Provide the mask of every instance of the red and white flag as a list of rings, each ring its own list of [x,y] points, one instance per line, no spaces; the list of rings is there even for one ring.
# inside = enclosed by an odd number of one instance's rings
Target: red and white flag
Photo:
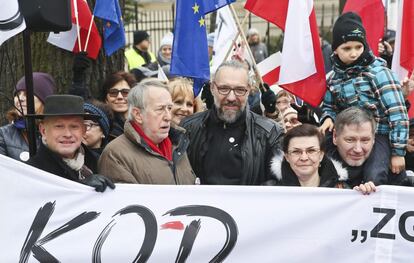
[[[394,49],[392,65],[392,70],[396,73],[400,80],[402,80],[406,77],[408,77],[413,73],[414,69],[414,0],[403,0],[399,2],[398,10],[399,9],[398,15],[398,19]],[[410,117],[414,117],[414,107],[412,106],[410,107],[409,114]],[[412,105],[414,105],[414,93],[412,93],[409,98]]]
[[[92,19],[92,15],[86,0],[71,0],[72,25],[72,29],[69,31],[63,32],[56,34],[51,32],[47,41],[52,44],[63,49],[71,51],[77,53],[80,51],[78,39],[80,37],[81,51],[85,51],[85,46],[90,23]],[[88,57],[96,59],[99,53],[101,46],[101,38],[99,34],[98,30],[94,22],[92,22],[91,33],[90,31],[89,41],[86,52],[88,53]],[[76,1],[78,14],[79,28],[79,37],[77,31],[78,29],[77,24],[77,20],[75,14],[74,1]]]
[[[277,52],[268,57],[257,65],[258,70],[264,82],[268,84],[270,86],[276,84],[279,80],[280,70],[281,60],[282,60],[280,52]]]
[[[246,0],[245,9],[280,27],[284,32],[283,52],[281,58],[280,74],[278,83],[282,87],[311,105],[315,107],[319,105],[323,98],[326,91],[326,83],[323,58],[320,44],[317,24],[313,4],[313,0]]]
[[[374,54],[378,57],[378,46],[379,40],[383,38],[384,34],[385,18],[385,6],[383,0],[363,0],[365,1],[357,0],[347,0],[342,13],[349,12],[354,12],[358,14],[361,18],[363,24],[366,31],[367,42]]]

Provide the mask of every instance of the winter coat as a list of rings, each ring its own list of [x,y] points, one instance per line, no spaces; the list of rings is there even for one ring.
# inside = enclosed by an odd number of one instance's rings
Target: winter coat
[[[80,177],[79,172],[74,170],[67,165],[60,156],[52,151],[48,148],[41,142],[36,155],[29,159],[27,163],[28,164],[35,167],[45,171],[59,176],[76,182],[80,182]],[[86,146],[82,145],[85,153],[85,164],[93,173],[97,173],[97,160],[88,149]]]
[[[251,43],[250,48],[251,50],[256,63],[259,63],[268,57],[268,53],[267,46],[263,43],[259,42],[261,43],[254,44],[252,45]]]
[[[318,171],[320,179],[320,183],[319,187],[342,188],[349,188],[349,186],[345,183],[348,179],[348,173],[346,169],[342,166],[340,162],[336,161],[324,156],[320,164]],[[282,154],[279,153],[273,157],[271,161],[271,170],[274,177],[273,185],[290,186],[301,186],[297,176],[292,169],[290,165],[285,159]],[[267,185],[272,185],[272,183],[266,182]]]
[[[154,54],[153,53],[148,51],[146,54],[148,55],[149,59],[149,61],[145,61],[147,60],[139,53],[138,52],[136,48],[130,48],[125,52],[125,56],[127,60],[129,70],[136,68],[138,68],[152,62],[156,62],[156,58]]]
[[[391,143],[392,155],[404,156],[408,137],[408,130],[409,124],[407,111],[402,92],[400,83],[394,73],[386,67],[386,62],[378,57],[374,61],[366,66],[359,65],[351,66],[345,69],[341,68],[336,61],[333,68],[333,70],[327,78],[328,89],[325,95],[322,107],[323,114],[321,118],[321,124],[328,117],[335,120],[337,114],[349,107],[356,106],[363,108],[372,113],[378,125],[376,133],[382,135],[388,135]]]
[[[21,130],[17,129],[13,124],[7,124],[7,125],[0,127],[0,154],[7,156],[16,160],[26,162],[29,158],[29,147],[28,143],[24,138]],[[39,145],[39,140],[37,140],[37,145]]]
[[[240,185],[260,185],[271,178],[270,169],[270,159],[280,148],[281,139],[284,133],[283,128],[270,119],[258,115],[248,110],[245,115],[245,121],[246,125],[244,141],[241,146],[242,164],[243,164]],[[203,182],[207,175],[203,169],[203,162],[209,147],[207,140],[208,127],[207,124],[209,117],[214,108],[207,111],[197,113],[188,117],[182,121],[181,126],[186,129],[190,142],[187,152],[192,166],[197,176]],[[217,160],[217,166],[221,162],[226,160]]]
[[[124,127],[124,134],[118,137],[107,145],[101,155],[98,165],[100,174],[107,176],[117,183],[152,184],[170,184],[174,185],[191,184],[195,184],[195,176],[190,165],[186,152],[188,141],[182,128],[170,128],[169,136],[173,145],[172,161],[167,160],[165,157],[153,151],[145,142],[134,129],[128,120]]]

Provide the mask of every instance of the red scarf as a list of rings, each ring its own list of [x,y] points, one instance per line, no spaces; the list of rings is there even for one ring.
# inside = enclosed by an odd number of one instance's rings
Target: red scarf
[[[131,124],[135,130],[140,136],[154,152],[158,153],[170,161],[172,161],[172,145],[171,141],[168,137],[158,144],[158,146],[147,136],[145,134],[136,122],[132,121],[130,121]]]

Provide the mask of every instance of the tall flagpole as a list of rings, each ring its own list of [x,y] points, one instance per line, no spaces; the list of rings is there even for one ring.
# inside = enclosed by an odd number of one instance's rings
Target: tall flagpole
[[[79,21],[78,11],[77,0],[73,0],[75,16],[77,28],[77,37],[79,49],[79,51],[82,51],[80,36]]]
[[[88,30],[87,37],[84,49],[86,52],[88,45],[89,39],[90,37],[91,29],[94,19],[94,15],[93,13],[91,19]]]
[[[244,25],[247,20],[248,16],[249,16],[249,12],[246,11],[246,14],[242,21],[241,25],[242,29]],[[223,62],[227,61],[229,55],[233,48],[233,46],[229,46],[231,47],[229,48],[223,61]],[[238,31],[232,42],[232,43],[236,43],[236,42],[240,35],[240,31],[238,29]]]
[[[260,74],[257,69],[257,65],[251,50],[249,45],[247,41],[247,39],[241,26],[238,18],[233,6],[230,4],[229,6],[233,16],[235,20],[243,41],[244,41],[249,55],[252,60],[253,64],[253,69],[260,82],[261,86],[259,86],[259,88],[262,93],[265,92],[262,87],[264,87],[264,83],[262,78]]]

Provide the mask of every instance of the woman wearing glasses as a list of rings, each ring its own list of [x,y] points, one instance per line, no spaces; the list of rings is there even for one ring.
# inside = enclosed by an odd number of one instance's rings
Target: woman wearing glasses
[[[128,110],[127,97],[130,90],[136,83],[134,75],[126,72],[120,71],[108,76],[103,85],[102,92],[102,101],[109,105],[113,112],[114,116],[113,126],[109,134],[109,141],[117,137],[123,133],[123,129],[125,121],[127,116]]]
[[[111,129],[113,116],[112,112],[108,105],[103,103],[96,100],[84,103],[84,111],[87,113],[97,115],[101,117],[97,120],[85,120],[84,123],[86,128],[86,132],[83,137],[82,142],[85,145],[89,148],[96,158],[99,158],[104,148],[109,141],[109,133]]]
[[[286,132],[282,145],[283,155],[275,156],[271,162],[271,169],[276,179],[275,185],[290,186],[317,187],[349,188],[346,183],[348,176],[347,170],[337,162],[325,156],[325,143],[323,135],[318,131],[317,127],[309,124],[303,124],[303,125],[295,127]],[[365,194],[375,191],[375,186],[371,181],[354,188]]]

